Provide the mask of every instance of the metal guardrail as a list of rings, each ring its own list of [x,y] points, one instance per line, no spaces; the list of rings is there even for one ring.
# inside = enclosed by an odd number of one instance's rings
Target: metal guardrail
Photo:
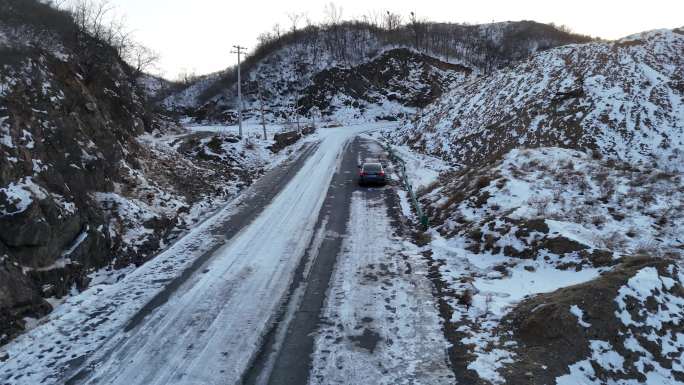
[[[425,230],[427,230],[429,223],[428,218],[422,209],[410,182],[406,172],[406,168],[405,161],[398,155],[394,151],[390,143],[385,141],[385,148],[389,155],[391,160],[396,163],[400,164],[400,171],[401,177],[405,187],[409,194],[410,198],[420,222],[421,227]]]

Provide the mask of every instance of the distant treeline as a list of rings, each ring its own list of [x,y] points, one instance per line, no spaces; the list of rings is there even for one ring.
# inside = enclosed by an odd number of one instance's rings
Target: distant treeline
[[[0,0],[0,22],[5,26],[33,36],[33,41],[41,41],[47,48],[53,43],[73,49],[80,53],[80,63],[86,76],[94,66],[109,65],[112,53],[128,65],[132,75],[137,77],[154,67],[159,58],[157,53],[134,40],[132,31],[126,29],[125,19],[115,17],[115,5],[109,0]],[[21,49],[10,48],[18,58],[25,56]],[[40,47],[23,47],[23,49],[36,49]]]
[[[352,65],[376,53],[383,48],[395,46],[407,47],[448,61],[462,63],[486,73],[527,57],[533,52],[566,44],[592,41],[591,37],[573,33],[566,28],[529,21],[475,25],[448,23],[438,23],[419,20],[412,14],[405,24],[397,14],[389,13],[371,21],[366,17],[361,20],[342,21],[333,17],[321,24],[309,24],[302,28],[297,28],[295,22],[291,28],[283,32],[277,25],[272,31],[259,35],[259,44],[241,63],[242,72],[248,72],[266,57],[280,49],[289,46],[304,46],[315,57],[325,54],[346,65]],[[200,77],[189,76],[185,80],[186,84],[218,75],[218,79],[208,86],[198,97],[202,104],[237,82],[236,66],[219,73]]]

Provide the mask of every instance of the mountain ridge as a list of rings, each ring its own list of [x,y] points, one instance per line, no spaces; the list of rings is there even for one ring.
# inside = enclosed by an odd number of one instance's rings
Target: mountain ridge
[[[350,22],[322,27],[314,26],[265,41],[242,64],[244,104],[248,114],[258,115],[259,105],[257,83],[262,90],[267,90],[270,95],[263,95],[264,103],[275,113],[267,115],[267,120],[274,120],[278,116],[290,114],[302,104],[302,93],[309,87],[320,88],[327,85],[314,82],[315,76],[323,71],[344,70],[351,71],[365,64],[380,61],[387,51],[404,48],[445,63],[463,66],[476,73],[490,71],[499,66],[504,66],[527,57],[531,52],[571,42],[590,41],[587,37],[567,33],[548,25],[526,21],[469,26],[456,24],[426,23],[424,27],[435,31],[423,33],[427,43],[414,43],[415,34],[407,25],[399,30],[390,31],[371,25],[358,22]],[[196,81],[183,90],[166,97],[163,103],[167,108],[184,113],[210,104],[221,107],[223,115],[228,111],[236,111],[235,68],[210,75]],[[309,108],[305,108],[300,114],[306,115]],[[353,115],[362,116],[357,109]],[[400,103],[399,108],[408,107]],[[420,63],[430,63],[432,59]]]
[[[428,108],[413,122],[404,126],[397,136],[407,138],[404,142],[428,154],[439,156],[452,163],[471,164],[501,155],[513,148],[524,146],[554,146],[594,150],[626,160],[650,160],[659,148],[665,154],[655,159],[675,166],[684,148],[684,106],[681,100],[684,83],[678,70],[684,67],[680,53],[684,47],[684,36],[679,29],[644,32],[612,42],[570,45],[543,52],[522,63],[454,89]]]

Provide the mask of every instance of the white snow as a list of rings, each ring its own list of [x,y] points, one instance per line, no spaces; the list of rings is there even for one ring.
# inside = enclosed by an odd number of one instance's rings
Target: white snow
[[[571,365],[569,374],[561,376],[556,379],[556,385],[580,385],[599,384],[600,380],[596,378],[596,374],[590,362],[594,362],[605,370],[615,372],[623,372],[624,358],[614,351],[612,346],[607,341],[594,340],[590,340],[590,346],[592,353],[590,359],[584,360]],[[630,384],[635,383],[630,380],[610,381],[611,384]]]
[[[62,254],[62,257],[66,257],[70,255],[87,239],[88,235],[89,226],[86,226],[86,229],[82,232],[79,235],[74,241],[69,248],[65,250]]]
[[[475,359],[468,364],[469,368],[475,370],[481,378],[495,384],[503,383],[503,378],[497,371],[506,364],[514,362],[515,357],[512,352],[503,348],[491,348],[498,344],[499,338],[496,334],[496,328],[500,321],[514,305],[531,295],[555,291],[560,288],[588,281],[598,276],[601,269],[586,268],[579,271],[558,269],[550,263],[541,258],[529,261],[514,261],[502,255],[476,254],[466,249],[466,241],[458,237],[446,239],[433,230],[431,248],[434,253],[433,258],[442,260],[446,263],[440,270],[442,276],[457,293],[468,289],[472,294],[472,302],[470,306],[459,305],[454,301],[451,305],[454,310],[452,322],[471,322],[462,324],[461,329],[469,336],[460,341],[465,344],[473,344]],[[503,275],[493,268],[508,262],[507,274]]]
[[[484,313],[490,312],[501,317],[511,305],[532,294],[552,292],[560,288],[588,281],[599,275],[599,269],[584,269],[578,272],[573,270],[562,270],[540,263],[534,263],[535,271],[526,270],[520,265],[510,271],[509,276],[503,278],[486,276],[476,278],[472,285],[480,292],[474,297],[473,307],[480,310]]]
[[[4,195],[7,199],[8,204],[4,205],[0,205],[0,215],[14,215],[23,212],[28,209],[34,200],[39,200],[44,199],[48,196],[48,192],[34,182],[32,177],[25,177],[16,182],[12,182],[6,187],[0,189],[0,194]]]
[[[431,284],[427,276],[427,267],[416,246],[395,235],[382,198],[373,199],[358,191],[353,194],[350,217],[345,238],[328,293],[323,315],[325,321],[316,336],[310,384],[404,384],[415,383],[436,384],[453,382],[453,376],[446,362],[445,352],[448,345],[443,336],[436,304],[431,292]],[[362,347],[354,340],[366,331],[377,334],[377,344],[371,349]],[[406,272],[406,263],[411,265],[411,272]]]
[[[8,116],[0,116],[0,144],[6,147],[11,148],[15,148],[12,138],[10,134],[8,125],[7,124]],[[2,93],[2,83],[0,83],[0,96]]]
[[[677,87],[684,65],[681,53],[684,48],[684,36],[671,30],[657,30],[639,35],[640,44],[624,45],[626,41],[567,45],[537,53],[531,59],[454,88],[435,103],[427,107],[416,123],[410,122],[393,135],[399,143],[410,143],[415,148],[453,162],[463,163],[471,159],[484,159],[507,145],[565,145],[587,149],[596,148],[603,154],[633,163],[657,161],[662,167],[682,170],[684,147],[684,103]],[[576,89],[583,90],[584,96],[560,101],[557,93]]]
[[[670,277],[661,277],[656,269],[652,267],[646,267],[638,272],[635,276],[629,279],[626,285],[620,288],[616,301],[619,310],[615,312],[617,316],[625,326],[635,325],[636,326],[647,326],[659,331],[662,327],[663,323],[673,323],[678,324],[684,321],[684,299],[667,291],[675,284]],[[641,307],[638,312],[643,320],[634,320],[628,309],[627,300],[628,296],[640,303]],[[646,301],[650,298],[654,298],[659,305],[658,311],[654,312],[648,311],[646,307]]]
[[[588,328],[592,325],[584,321],[584,314],[581,308],[580,308],[576,305],[572,305],[570,308],[570,312],[578,318],[578,322],[581,327]]]
[[[621,287],[615,300],[618,309],[615,313],[615,322],[619,322],[626,327],[619,333],[624,336],[623,347],[632,353],[628,360],[621,356],[608,341],[590,340],[591,355],[585,359],[570,365],[568,374],[556,378],[556,385],[597,385],[606,383],[601,379],[597,378],[591,363],[596,364],[608,373],[607,383],[615,385],[658,384],[683,384],[675,378],[673,371],[683,372],[684,368],[684,357],[681,353],[684,349],[684,334],[672,331],[671,326],[664,332],[664,323],[676,327],[684,322],[684,299],[675,292],[670,292],[677,284],[681,285],[681,277],[669,277],[661,275],[655,267],[645,267],[640,270]],[[647,379],[643,383],[633,379],[621,379],[621,373],[625,373],[626,364],[632,365]],[[657,360],[642,344],[641,340],[660,347],[660,356]],[[572,306],[571,310],[582,324],[583,312],[577,306]],[[665,356],[672,367],[667,368],[660,364]],[[647,300],[657,304],[657,309],[649,308],[646,304]],[[627,300],[637,302],[635,306],[627,307]],[[671,275],[674,269],[672,264],[668,270]],[[638,314],[634,320],[630,312]]]

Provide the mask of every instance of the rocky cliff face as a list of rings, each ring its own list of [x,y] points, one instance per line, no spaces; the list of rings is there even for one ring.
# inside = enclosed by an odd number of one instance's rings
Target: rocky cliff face
[[[346,110],[359,117],[365,116],[369,119],[385,119],[396,120],[418,108],[423,108],[443,94],[451,86],[461,82],[472,73],[471,69],[461,65],[451,64],[408,49],[395,49],[388,51],[371,61],[352,68],[334,68],[321,71],[313,77],[313,84],[302,91],[302,96],[298,101],[302,114],[308,114],[313,107],[325,115],[333,116]]]
[[[16,13],[23,11],[12,2],[2,3],[0,26],[0,50],[5,58],[0,69],[0,215],[0,253],[3,257],[5,279],[0,281],[1,291],[11,293],[1,301],[3,317],[39,316],[51,308],[40,299],[40,295],[64,295],[74,283],[80,287],[87,285],[86,270],[103,266],[111,257],[111,240],[105,226],[105,219],[90,194],[94,191],[111,191],[120,180],[124,163],[135,163],[135,155],[140,149],[133,137],[151,128],[151,119],[136,88],[132,84],[126,67],[112,49],[94,40],[80,42],[86,49],[80,50],[66,43],[59,32],[30,24],[14,25]]]
[[[270,143],[234,144],[212,135],[193,135],[177,130],[172,122],[152,113],[146,100],[146,89],[112,47],[87,35],[78,34],[70,16],[36,1],[4,0],[0,2],[0,321],[0,345],[25,328],[25,317],[38,318],[52,309],[43,298],[59,299],[71,291],[87,288],[91,271],[107,266],[115,268],[142,264],[199,217],[235,194],[259,175],[270,155],[265,147]],[[211,141],[219,144],[210,150]],[[213,153],[213,158],[201,154]]]

